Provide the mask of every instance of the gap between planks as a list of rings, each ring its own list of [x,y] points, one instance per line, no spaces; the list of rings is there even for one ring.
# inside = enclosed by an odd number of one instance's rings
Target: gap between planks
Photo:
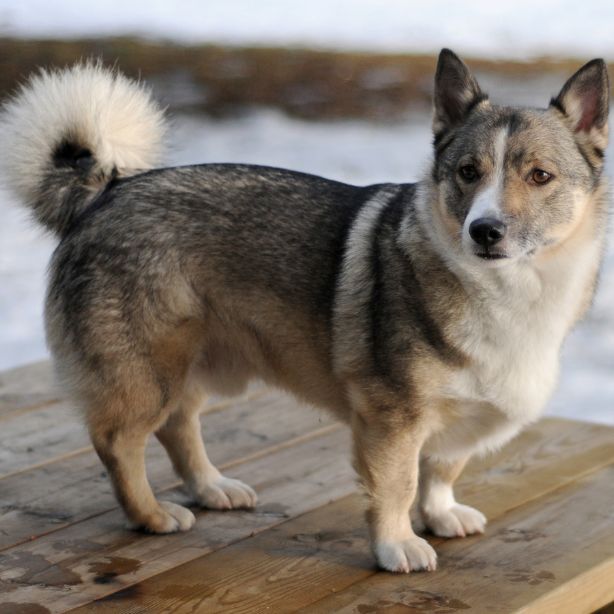
[[[453,610],[470,609],[474,611],[510,613],[518,610],[535,613],[581,614],[602,606],[614,599],[614,583],[610,582],[600,586],[598,592],[591,589],[614,564],[614,534],[611,530],[613,518],[611,489],[607,488],[614,477],[614,466],[611,465],[514,509],[492,523],[487,535],[463,540],[437,540],[441,552],[439,574],[416,574],[410,585],[386,574],[371,574],[366,578],[350,583],[342,590],[305,605],[301,612],[314,614],[355,612],[361,604],[365,611],[376,611],[380,607]],[[599,508],[589,512],[592,522],[586,523],[588,501]],[[577,581],[580,576],[591,583],[581,586]],[[544,604],[546,609],[534,609],[533,602]],[[567,594],[567,601],[552,598],[557,595]],[[579,591],[573,596],[570,590],[575,587]],[[558,609],[547,609],[556,602]]]
[[[67,403],[65,396],[56,381],[51,361],[47,360],[6,371],[0,372],[0,422],[5,421],[58,404]],[[263,383],[258,382],[251,386],[244,396],[221,400],[219,396],[205,412],[217,411],[235,403],[242,398],[256,398],[257,395],[266,393],[266,388]]]
[[[0,517],[0,549],[6,549],[20,542],[30,541],[31,537],[57,531],[75,521],[98,515],[103,511],[117,506],[109,481],[96,455],[92,452],[2,481],[0,491],[0,506],[4,510]],[[269,395],[259,400],[236,404],[225,411],[212,414],[205,422],[209,454],[220,465],[255,452],[266,454],[267,449],[274,445],[331,424],[332,420],[279,395]],[[153,440],[148,448],[147,462],[148,474],[155,491],[177,482],[165,451]],[[278,420],[282,411],[286,419]],[[82,497],[85,488],[89,497]]]
[[[72,405],[64,400],[24,411],[29,415],[21,421],[21,411],[5,417],[6,423],[10,420],[14,424],[4,425],[0,437],[0,447],[3,441],[11,440],[14,450],[4,451],[5,460],[0,464],[0,481],[8,478],[80,455],[94,452],[92,445],[82,445],[89,440],[82,417]],[[44,450],[35,450],[33,454],[41,460],[33,461],[28,450],[32,445],[19,445],[21,439],[37,431],[43,418],[52,423],[53,443],[41,442],[46,445],[45,450],[55,448],[63,451],[44,458]],[[261,386],[242,396],[213,403],[204,407],[201,417],[209,416],[232,407],[255,401],[271,393]]]
[[[318,614],[393,611],[433,611],[450,612],[459,610],[511,612],[537,599],[541,609],[526,609],[531,612],[587,612],[614,599],[614,585],[600,585],[598,591],[591,590],[614,565],[611,502],[608,486],[614,476],[614,467],[609,466],[538,497],[495,518],[487,535],[459,540],[432,539],[440,554],[440,569],[434,573],[420,573],[407,576],[377,572],[368,553],[368,541],[362,517],[362,505],[355,494],[278,526],[154,577],[121,592],[105,597],[72,612],[118,613],[173,612],[177,614],[198,611],[217,613],[295,612],[299,610]],[[586,528],[582,512],[587,499],[599,505],[601,511]],[[580,585],[576,580],[586,568],[583,578],[589,585]],[[576,557],[569,563],[570,551]],[[558,610],[547,609],[556,603]]]
[[[51,361],[42,361],[36,363],[0,372],[0,420],[27,411],[41,407],[59,401],[62,395],[56,386]]]
[[[99,518],[65,528],[62,535],[49,536],[5,553],[0,573],[7,591],[4,601],[15,604],[38,602],[54,612],[61,612],[126,585],[125,577],[114,575],[106,577],[100,573],[101,567],[112,569],[114,562],[132,562],[136,577],[146,577],[253,534],[336,498],[342,497],[355,490],[355,478],[346,457],[339,454],[339,448],[348,448],[347,432],[336,429],[328,433],[237,467],[235,475],[244,480],[252,476],[259,476],[257,486],[262,502],[256,512],[207,512],[197,514],[197,522],[192,531],[168,536],[143,536],[118,529],[121,516],[118,510]],[[26,560],[35,565],[34,569],[23,569]],[[79,551],[79,543],[86,549]]]
[[[594,614],[607,614],[606,609],[610,614],[614,614],[614,553],[611,558],[589,570],[581,573],[565,584],[555,588],[537,599],[528,606],[520,608],[513,614],[551,614],[555,612],[562,614],[569,611],[573,614],[579,614],[592,612],[604,606],[610,605],[610,608],[605,608]],[[579,594],[583,595],[582,603],[578,603],[577,598]]]
[[[341,430],[342,425],[336,423],[313,429],[308,432],[268,446],[264,446],[260,449],[245,455],[217,464],[218,468],[223,471],[257,460],[288,448],[294,447],[310,440],[319,438],[327,434]],[[20,541],[16,541],[8,546],[0,547],[0,551],[30,542],[34,539],[52,534],[62,530],[71,525],[75,525],[90,520],[95,519],[116,509],[117,505],[113,500],[113,507],[106,506],[95,513],[86,515],[69,523],[53,526],[46,530],[40,532],[34,536],[30,535]],[[161,488],[156,488],[156,496],[162,495],[170,490],[181,487],[181,482],[176,478],[166,482]]]
[[[234,404],[238,401],[234,400],[230,402],[230,404]],[[577,426],[582,426],[586,429],[588,425],[579,425]],[[263,455],[266,456],[268,452],[264,451],[263,450]],[[569,423],[568,426],[573,428],[572,425],[574,423]],[[324,427],[324,428],[323,435],[325,431],[328,427]],[[235,464],[242,462],[238,460],[237,460]],[[86,522],[83,520],[79,522]],[[255,453],[256,455],[260,453]],[[560,421],[558,422],[562,422],[564,421]],[[306,410],[301,410],[304,411]]]
[[[614,443],[611,430],[606,430],[605,437],[595,425],[576,424],[565,421],[548,420],[530,429],[495,458],[490,457],[474,465],[460,486],[462,500],[479,505],[492,519],[554,488],[575,481],[578,477],[604,465],[604,459],[611,461],[614,451]],[[199,556],[198,549],[187,551],[198,537],[188,535],[177,537],[171,550],[161,545],[156,553],[139,550],[142,543],[138,539],[128,544],[113,545],[103,551],[63,560],[54,553],[54,541],[45,540],[47,547],[42,549],[35,543],[26,547],[32,552],[50,557],[49,562],[75,573],[86,582],[92,582],[92,574],[87,573],[88,568],[102,557],[139,559],[141,566],[136,574],[127,574],[106,585],[87,584],[75,587],[81,594],[65,591],[60,595],[52,587],[24,586],[21,597],[34,593],[41,596],[42,602],[54,604],[54,612],[93,598],[114,592],[126,585],[131,585],[160,571]],[[243,526],[246,521],[244,516],[230,514],[227,521],[231,537],[223,536],[227,543],[249,532],[249,523],[254,517],[247,517],[248,527]],[[297,495],[314,497],[311,507],[322,501],[322,490],[331,490],[331,485],[326,482],[309,494],[313,485],[308,482],[302,486],[299,479]],[[273,476],[286,470],[286,463],[295,464],[298,472],[305,461],[295,456],[302,451],[294,449],[286,462],[273,469]],[[331,471],[340,461],[341,450],[326,452]],[[246,464],[243,468],[247,477],[261,473],[257,468]],[[54,539],[70,540],[75,535],[68,529]],[[332,499],[343,495],[343,488],[332,488]],[[96,530],[96,523],[87,522],[90,531]],[[366,544],[363,554],[372,564]],[[81,539],[94,539],[86,534],[78,534]],[[345,487],[353,482],[353,475],[349,475]],[[504,488],[505,499],[499,494],[498,488]],[[271,524],[277,524],[284,519],[275,519]],[[560,457],[567,457],[567,462],[561,462]],[[205,530],[207,534],[213,527],[207,526]],[[603,446],[605,440],[610,446]],[[328,525],[323,519],[322,526]],[[272,462],[270,457],[264,461]]]

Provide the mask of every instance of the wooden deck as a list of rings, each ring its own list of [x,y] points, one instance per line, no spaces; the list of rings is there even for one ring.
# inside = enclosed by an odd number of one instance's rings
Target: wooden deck
[[[376,571],[367,545],[363,505],[349,461],[349,435],[345,428],[279,394],[259,387],[231,402],[213,399],[203,421],[210,455],[231,476],[241,478],[255,487],[261,500],[256,512],[199,512],[193,531],[167,536],[148,536],[126,530],[104,471],[73,408],[54,388],[48,362],[0,374],[0,613],[95,612],[352,612],[362,614],[416,612],[447,614],[462,612],[591,612],[614,600],[614,428],[548,418],[526,431],[496,456],[472,463],[460,481],[460,499],[483,510],[490,519],[486,535],[457,540],[431,539],[439,554],[439,571],[401,576]],[[186,501],[163,450],[153,440],[149,449],[148,472],[155,489],[174,501]]]

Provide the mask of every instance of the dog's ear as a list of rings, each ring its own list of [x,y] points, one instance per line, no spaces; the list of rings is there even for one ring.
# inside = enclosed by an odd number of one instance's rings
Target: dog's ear
[[[551,100],[550,105],[564,115],[567,122],[580,144],[591,147],[602,155],[607,143],[608,134],[609,82],[606,64],[602,59],[596,59],[587,63],[574,74],[565,84],[557,97]]]
[[[488,98],[481,90],[476,80],[461,59],[449,49],[444,49],[440,52],[435,77],[433,131],[436,137],[441,135],[449,129],[462,122],[474,107]]]

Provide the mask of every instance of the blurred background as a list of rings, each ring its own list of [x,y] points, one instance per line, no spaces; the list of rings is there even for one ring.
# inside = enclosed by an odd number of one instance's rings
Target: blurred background
[[[594,56],[614,61],[614,3],[596,0],[498,3],[491,0],[413,2],[409,0],[246,0],[102,1],[86,4],[65,0],[0,0],[0,98],[4,98],[37,66],[63,66],[85,57],[95,57],[151,84],[173,121],[167,164],[210,162],[246,162],[286,167],[358,184],[417,180],[427,167],[430,153],[430,98],[436,55],[443,45],[456,50],[472,67],[494,101],[545,106],[571,73]],[[0,371],[47,357],[42,320],[46,265],[54,245],[0,187]],[[596,303],[588,319],[574,332],[565,347],[561,382],[548,413],[614,424],[614,249],[609,249]],[[607,156],[608,172],[612,171],[611,155]]]

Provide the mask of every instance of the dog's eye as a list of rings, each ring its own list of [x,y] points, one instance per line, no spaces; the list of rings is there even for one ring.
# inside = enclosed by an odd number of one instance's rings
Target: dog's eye
[[[477,170],[475,166],[471,164],[467,164],[460,167],[458,171],[459,175],[465,183],[470,183],[476,181],[479,177]]]
[[[543,185],[549,182],[552,178],[551,174],[541,169],[534,169],[531,175],[531,179],[534,183],[539,185]]]

